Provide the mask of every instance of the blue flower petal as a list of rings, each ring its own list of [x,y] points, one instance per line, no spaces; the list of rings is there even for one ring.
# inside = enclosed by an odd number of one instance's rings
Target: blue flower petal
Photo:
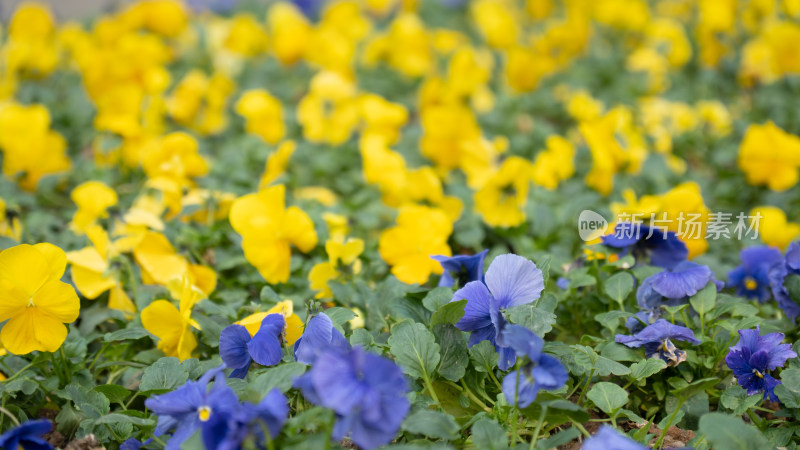
[[[220,355],[224,363],[229,367],[236,369],[243,369],[247,372],[246,368],[250,367],[251,358],[248,352],[248,342],[252,339],[245,326],[234,324],[223,329],[220,335],[219,348]]]
[[[485,275],[485,282],[498,305],[502,309],[530,303],[539,298],[544,287],[544,282],[542,273],[533,262],[523,257],[513,254],[498,255],[492,262]]]

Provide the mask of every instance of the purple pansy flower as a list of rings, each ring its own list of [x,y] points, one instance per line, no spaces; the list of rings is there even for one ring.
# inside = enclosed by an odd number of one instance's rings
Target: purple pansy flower
[[[688,250],[686,246],[674,232],[662,230],[658,228],[636,223],[622,222],[616,225],[614,233],[602,237],[602,243],[607,246],[622,249],[623,255],[632,252],[637,259],[642,256],[649,256],[649,264],[669,269],[684,261],[688,258]]]
[[[295,387],[300,389],[306,399],[310,402],[334,410],[337,418],[332,434],[333,439],[339,440],[349,435],[353,442],[361,448],[370,449],[389,443],[393,439],[410,408],[410,404],[406,396],[408,389],[407,381],[400,367],[390,359],[374,354],[365,352],[361,347],[356,346],[348,351],[325,352],[318,354],[310,370],[295,380]]]
[[[796,301],[792,299],[785,285],[786,278],[791,275],[800,275],[800,242],[792,242],[788,249],[783,263],[776,264],[770,270],[768,275],[773,295],[779,306],[791,320],[795,320],[800,314],[800,306]]]
[[[451,301],[467,300],[463,317],[455,325],[458,329],[471,333],[467,344],[471,347],[481,341],[488,340],[497,348],[500,358],[498,365],[502,370],[506,370],[513,365],[516,358],[513,349],[498,344],[497,340],[506,322],[501,310],[529,303],[539,298],[544,287],[543,274],[532,261],[514,254],[505,254],[495,258],[485,274],[485,282],[473,281],[456,291]]]
[[[741,265],[729,272],[729,280],[727,285],[731,287],[736,287],[737,291],[737,295],[750,298],[754,298],[761,302],[767,301],[770,296],[770,283],[769,272],[775,266],[782,263],[783,259],[780,251],[774,248],[765,246],[757,246],[744,249],[740,252]]]
[[[235,450],[243,448],[243,443],[248,440],[252,441],[258,448],[266,448],[263,444],[274,439],[279,433],[288,416],[289,409],[286,397],[277,389],[273,389],[258,404],[233,402],[222,414],[214,414],[202,427],[202,436],[205,448],[220,450]]]
[[[685,352],[676,348],[671,340],[685,341],[696,345],[701,342],[695,338],[693,331],[686,327],[675,325],[663,319],[659,319],[654,323],[649,325],[634,335],[617,335],[615,341],[632,348],[639,347],[644,347],[646,356],[649,358],[655,356],[659,357],[670,365],[674,366],[685,360],[686,356]]]
[[[452,257],[436,255],[430,257],[439,262],[444,270],[437,286],[451,287],[457,282],[459,287],[465,286],[468,282],[475,281],[483,281],[484,277],[483,274],[484,260],[489,250],[484,250],[476,255],[459,255]]]
[[[223,361],[227,366],[234,369],[230,376],[236,378],[244,378],[248,371],[252,361],[265,366],[277,365],[282,359],[281,341],[285,326],[285,318],[280,314],[269,314],[263,320],[257,333],[251,338],[250,334],[244,326],[236,324],[231,325],[222,330],[220,336],[219,351]]]
[[[765,398],[769,397],[773,401],[778,401],[773,391],[780,382],[768,373],[779,367],[783,367],[787,359],[797,357],[790,344],[782,344],[784,333],[771,333],[761,336],[759,326],[755,329],[739,330],[740,340],[735,346],[730,347],[730,351],[725,359],[727,365],[733,372],[739,384],[746,389],[749,396],[763,391]]]
[[[602,425],[594,435],[583,443],[582,450],[646,450],[646,447],[618,432],[612,427],[608,425]]]
[[[544,340],[525,327],[517,325],[509,325],[503,331],[501,338],[505,345],[513,349],[517,354],[526,356],[527,360],[518,371],[513,371],[507,374],[503,380],[502,385],[504,396],[513,404],[517,404],[519,408],[524,408],[530,405],[535,399],[540,389],[549,390],[556,390],[563,386],[568,378],[568,372],[559,360],[543,353]]]
[[[0,436],[0,448],[16,450],[18,449],[31,450],[49,450],[54,448],[43,436],[52,430],[52,424],[49,420],[43,419],[38,420],[31,420],[7,431]]]
[[[145,406],[158,415],[158,422],[153,436],[160,436],[174,429],[172,436],[165,447],[168,450],[177,450],[181,448],[181,444],[200,428],[202,424],[209,421],[214,415],[230,409],[230,405],[238,403],[238,398],[231,388],[227,386],[222,372],[225,366],[223,365],[206,373],[197,381],[189,381],[174,391],[149,398],[145,402]],[[208,387],[209,383],[213,378],[217,378],[212,387]]]
[[[316,358],[319,354],[333,350],[341,350],[345,351],[350,349],[350,345],[343,335],[334,327],[330,318],[326,314],[322,313],[311,318],[305,328],[302,336],[294,343],[294,354],[295,360],[301,363],[309,365],[313,364]]]

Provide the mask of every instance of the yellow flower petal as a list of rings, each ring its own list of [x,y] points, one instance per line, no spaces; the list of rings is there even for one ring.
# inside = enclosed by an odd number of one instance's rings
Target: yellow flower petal
[[[64,323],[70,323],[74,321],[78,318],[80,307],[80,301],[74,289],[71,285],[58,281],[50,281],[41,287],[32,298],[33,303],[38,310],[42,312],[50,315]]]
[[[31,297],[51,276],[51,271],[49,262],[42,252],[30,245],[22,244],[5,250],[0,253],[0,277],[8,281],[28,297]]]
[[[0,333],[0,339],[7,350],[12,353],[21,355],[36,351],[43,351],[54,352],[61,346],[67,335],[67,327],[56,318],[42,312],[33,307],[27,308],[25,312],[9,320]]]
[[[103,293],[117,285],[116,279],[112,276],[104,276],[103,272],[99,272],[79,266],[73,265],[71,270],[73,282],[81,294],[88,299],[95,299]]]

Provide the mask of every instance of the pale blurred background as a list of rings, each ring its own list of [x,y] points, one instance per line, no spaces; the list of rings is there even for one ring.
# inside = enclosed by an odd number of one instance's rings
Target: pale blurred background
[[[102,12],[111,11],[117,9],[119,5],[131,3],[131,0],[37,0],[37,3],[46,4],[54,13],[59,20],[70,19],[78,19],[92,16]],[[12,13],[20,3],[25,3],[21,0],[0,0],[0,20],[7,22]]]

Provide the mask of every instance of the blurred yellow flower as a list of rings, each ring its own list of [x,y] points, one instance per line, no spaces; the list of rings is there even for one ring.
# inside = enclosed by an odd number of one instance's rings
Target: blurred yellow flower
[[[391,266],[391,273],[404,283],[413,284],[424,284],[432,273],[441,274],[442,270],[441,264],[429,257],[433,255],[441,255],[450,256],[452,253],[447,241],[452,231],[452,223],[444,212],[439,209],[425,206],[410,205],[400,208],[397,220],[397,225],[382,232],[379,241],[379,252],[386,263]]]
[[[99,181],[89,181],[81,184],[71,191],[71,198],[78,208],[74,215],[70,226],[72,230],[78,233],[85,233],[90,226],[95,224],[98,219],[107,217],[107,209],[117,204],[118,198],[116,192],[105,184]]]
[[[345,240],[342,238],[331,238],[326,243],[325,247],[329,260],[326,262],[317,263],[310,271],[308,277],[311,289],[317,292],[314,298],[330,298],[334,296],[328,284],[329,281],[336,279],[340,277],[359,273],[361,269],[361,261],[357,258],[364,251],[364,242],[362,239],[352,238]]]
[[[748,127],[740,147],[738,158],[738,166],[745,174],[748,183],[752,185],[767,185],[772,191],[784,191],[796,185],[798,181],[800,166],[800,137],[787,133],[770,121],[762,125],[752,124]]]
[[[340,145],[349,139],[359,120],[359,106],[355,83],[338,73],[326,71],[319,73],[312,78],[309,92],[300,101],[297,106],[297,119],[303,127],[303,136],[311,142]]]
[[[249,133],[259,136],[268,143],[274,144],[280,141],[285,135],[285,126],[283,120],[283,115],[280,101],[271,95],[266,90],[260,89],[255,89],[244,92],[235,106],[235,112],[245,118],[245,130]]]
[[[751,210],[749,214],[751,218],[753,227],[757,227],[758,234],[762,242],[767,245],[777,247],[783,251],[795,240],[800,236],[800,224],[788,221],[785,212],[780,208],[769,206],[761,206]],[[755,218],[760,215],[760,219]]]
[[[529,160],[515,156],[511,156],[504,160],[497,172],[475,193],[474,197],[476,210],[481,216],[485,223],[493,227],[514,227],[524,222],[526,217],[524,210],[527,200],[533,167]]]
[[[232,205],[229,218],[234,230],[243,237],[242,246],[246,259],[255,266],[268,283],[274,284],[288,281],[290,273],[291,244],[303,252],[310,252],[317,245],[317,236],[314,225],[309,216],[298,207],[285,208],[285,185],[276,185],[262,189],[256,193],[248,194],[237,199]]]

